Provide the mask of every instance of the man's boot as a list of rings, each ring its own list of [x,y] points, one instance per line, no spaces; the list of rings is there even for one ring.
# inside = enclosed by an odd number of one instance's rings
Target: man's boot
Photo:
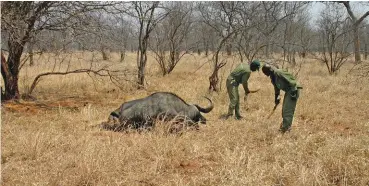
[[[239,105],[236,105],[235,112],[235,116],[237,120],[241,120],[243,118],[240,114],[240,112]]]
[[[287,132],[290,132],[291,128],[286,129],[284,128],[280,128],[279,131],[280,132],[283,134]]]
[[[236,118],[235,116],[236,120],[240,120],[243,119],[243,116],[238,115],[238,117],[236,114]]]
[[[283,121],[280,125],[279,133],[280,132],[283,134],[287,132],[290,132],[291,128],[292,127],[283,127]]]
[[[226,120],[233,116],[233,110],[234,109],[230,108],[229,107],[228,112],[225,117]]]

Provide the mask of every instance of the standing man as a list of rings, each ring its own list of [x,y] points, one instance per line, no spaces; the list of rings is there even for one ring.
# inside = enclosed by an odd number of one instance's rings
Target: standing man
[[[233,115],[233,111],[235,110],[235,116],[238,120],[242,118],[240,114],[239,99],[239,95],[238,88],[239,84],[242,84],[245,91],[245,100],[247,99],[247,95],[251,92],[248,88],[248,80],[250,76],[251,72],[253,72],[260,69],[260,62],[257,60],[253,60],[250,64],[246,63],[245,62],[238,65],[231,73],[228,77],[226,83],[228,93],[230,101],[230,102],[227,115],[226,114],[226,119],[227,119]]]
[[[292,123],[295,110],[297,101],[299,97],[300,91],[302,88],[293,76],[293,75],[286,71],[274,68],[267,64],[262,67],[262,72],[267,76],[269,76],[274,87],[275,93],[275,108],[280,102],[280,90],[285,91],[283,102],[282,113],[283,121],[280,127],[280,132],[284,133],[290,130]]]

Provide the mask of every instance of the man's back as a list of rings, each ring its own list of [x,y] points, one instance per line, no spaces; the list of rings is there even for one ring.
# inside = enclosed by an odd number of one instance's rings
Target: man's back
[[[250,66],[246,63],[242,63],[240,64],[231,72],[230,76],[238,83],[242,83],[242,77],[245,75],[250,75],[251,73]]]
[[[281,69],[274,69],[274,74],[276,78],[275,83],[275,84],[278,88],[283,90],[285,91],[289,91],[291,88],[296,87],[301,87],[293,75],[285,70]]]

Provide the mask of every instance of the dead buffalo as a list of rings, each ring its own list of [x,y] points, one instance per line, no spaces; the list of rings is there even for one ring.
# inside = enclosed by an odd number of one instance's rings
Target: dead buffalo
[[[213,104],[211,100],[207,98],[210,102],[210,106],[206,108],[203,108],[195,104],[190,104],[186,103],[183,99],[173,93],[167,92],[158,92],[150,95],[150,96],[140,99],[129,101],[122,104],[120,108],[112,112],[109,118],[112,119],[119,119],[118,124],[110,127],[103,126],[104,128],[116,130],[123,130],[129,128],[140,128],[149,127],[153,126],[156,119],[168,121],[175,119],[190,125],[200,123],[205,124],[207,119],[200,114],[203,113],[209,113],[213,108]]]

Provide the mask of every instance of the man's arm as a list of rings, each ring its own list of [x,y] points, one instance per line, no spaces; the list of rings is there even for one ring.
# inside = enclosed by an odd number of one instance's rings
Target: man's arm
[[[278,105],[280,102],[280,89],[277,87],[276,82],[276,76],[273,74],[271,74],[271,80],[274,87],[275,93],[275,105]]]
[[[248,87],[248,80],[250,76],[250,73],[245,73],[242,77],[242,83],[245,93],[246,97],[250,92],[250,91]]]

